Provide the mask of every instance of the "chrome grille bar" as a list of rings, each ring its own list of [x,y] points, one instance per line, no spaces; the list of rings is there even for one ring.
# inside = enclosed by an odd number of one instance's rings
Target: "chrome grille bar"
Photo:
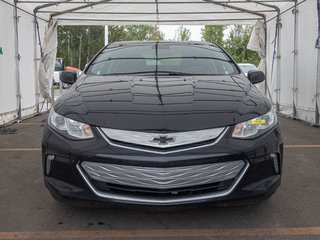
[[[222,127],[223,128],[218,128],[202,130],[181,132],[173,133],[166,133],[162,134],[158,133],[147,132],[131,131],[115,129],[107,128],[100,128],[103,133],[110,139],[116,141],[132,144],[163,149],[187,145],[197,143],[213,140],[217,138],[223,133],[226,128]]]
[[[84,170],[91,178],[95,180],[113,184],[136,187],[154,189],[171,189],[203,185],[233,179],[238,175],[245,166],[245,162],[241,160],[236,161],[210,164],[167,168],[141,167],[135,166],[119,165],[94,162],[82,162],[81,165]]]

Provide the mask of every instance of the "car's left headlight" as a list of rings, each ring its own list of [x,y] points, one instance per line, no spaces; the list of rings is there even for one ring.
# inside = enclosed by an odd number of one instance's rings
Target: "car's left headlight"
[[[242,138],[240,139],[253,138],[259,136],[275,126],[277,123],[277,118],[276,114],[274,110],[271,110],[271,111],[267,113],[262,116],[237,124],[236,125],[233,131],[232,137],[235,138]]]
[[[88,139],[93,138],[93,134],[90,125],[73,120],[65,117],[56,113],[53,109],[50,112],[48,120],[48,124],[62,134],[67,135],[65,136],[70,136],[77,139]]]

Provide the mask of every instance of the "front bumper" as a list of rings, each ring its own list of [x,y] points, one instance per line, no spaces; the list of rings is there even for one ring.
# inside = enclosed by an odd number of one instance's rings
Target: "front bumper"
[[[162,155],[154,153],[149,153],[109,145],[102,136],[95,130],[95,139],[83,141],[76,141],[68,139],[46,126],[44,132],[42,145],[43,151],[43,169],[45,177],[45,185],[56,199],[67,202],[84,204],[112,205],[117,204],[149,206],[181,206],[195,204],[220,204],[268,196],[274,192],[280,184],[281,180],[283,148],[279,126],[260,137],[253,140],[239,140],[231,138],[232,128],[215,145],[202,148],[198,148],[170,154]],[[175,192],[168,194],[162,194],[151,193],[145,194],[138,191],[116,191],[106,188],[102,190],[96,186],[80,165],[82,161],[126,165],[146,167],[163,168],[210,164],[243,160],[246,164],[233,181],[224,189],[206,189],[202,191],[189,191],[183,194]],[[49,154],[55,156],[49,169],[46,165],[46,158]],[[272,157],[275,153],[278,157],[278,163],[279,171],[276,170],[275,163]]]

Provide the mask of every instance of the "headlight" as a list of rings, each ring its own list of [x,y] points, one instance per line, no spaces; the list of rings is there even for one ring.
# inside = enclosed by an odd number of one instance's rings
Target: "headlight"
[[[52,109],[49,114],[48,123],[49,125],[63,134],[66,134],[75,138],[80,139],[88,139],[93,138],[93,134],[90,125],[73,120],[65,117],[58,114]]]
[[[270,129],[274,126],[276,125],[277,121],[276,113],[272,110],[271,111],[264,115],[260,117],[256,118],[240,123],[236,124],[232,136],[234,138],[251,138],[256,137],[262,134]]]

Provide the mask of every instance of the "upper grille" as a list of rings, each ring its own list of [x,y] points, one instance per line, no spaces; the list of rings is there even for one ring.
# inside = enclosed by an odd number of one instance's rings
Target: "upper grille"
[[[87,174],[94,180],[118,185],[152,189],[173,189],[210,184],[224,181],[234,179],[244,167],[245,162],[241,160],[237,161],[219,163],[200,165],[166,168],[142,167],[136,166],[118,165],[94,162],[82,162],[81,165]]]
[[[101,130],[109,139],[120,142],[137,145],[151,147],[161,149],[171,148],[209,141],[217,139],[224,131],[227,128],[223,127],[222,128],[218,128],[202,130],[182,132],[170,133],[157,133],[147,132],[131,131],[115,129],[105,128],[101,128]]]

